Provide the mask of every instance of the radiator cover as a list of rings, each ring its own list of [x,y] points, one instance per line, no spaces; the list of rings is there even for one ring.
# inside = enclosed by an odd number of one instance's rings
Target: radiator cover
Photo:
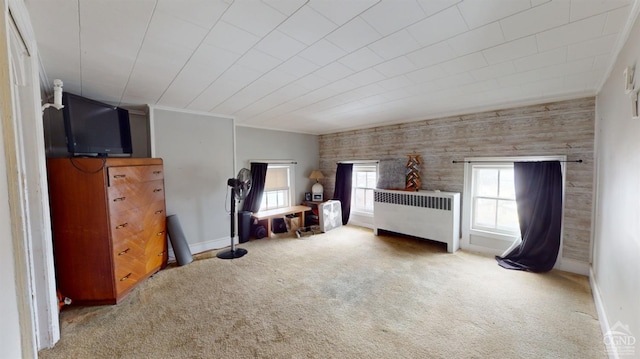
[[[446,243],[448,252],[452,253],[459,249],[460,229],[460,193],[427,191],[412,192],[396,190],[386,190],[376,189],[374,193],[374,232],[377,236],[379,228],[380,229]]]

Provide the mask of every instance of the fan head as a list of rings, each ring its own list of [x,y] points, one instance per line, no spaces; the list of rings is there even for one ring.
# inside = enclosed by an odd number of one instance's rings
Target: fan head
[[[247,168],[242,168],[239,172],[234,182],[235,182],[234,187],[233,185],[235,191],[236,199],[241,200],[245,199],[249,193],[252,185],[252,176],[250,170],[246,169]]]

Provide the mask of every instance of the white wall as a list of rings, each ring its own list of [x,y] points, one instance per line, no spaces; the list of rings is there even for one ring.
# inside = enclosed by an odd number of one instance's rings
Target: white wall
[[[597,97],[596,108],[596,215],[593,252],[593,271],[592,280],[596,285],[609,326],[614,326],[618,322],[629,327],[631,333],[640,341],[640,119],[631,119],[631,100],[624,90],[623,73],[625,67],[634,65],[640,71],[640,25],[636,22],[625,45],[622,50],[608,79]],[[640,357],[640,344],[636,344],[635,353],[636,357]],[[640,87],[640,76],[636,74],[636,87]]]
[[[232,119],[217,117],[207,114],[152,107],[150,111],[151,145],[151,156],[163,158],[165,178],[164,176],[167,215],[177,215],[186,240],[193,253],[216,248],[221,248],[230,244],[229,233],[229,205],[227,178],[235,177],[234,160],[234,124]]]
[[[250,160],[292,160],[297,162],[295,169],[295,189],[297,193],[296,203],[301,203],[304,199],[304,192],[310,192],[314,182],[308,178],[312,170],[319,169],[319,143],[318,136],[288,132],[261,129],[237,126],[236,131],[237,144],[236,149],[238,171],[242,167],[250,168]]]

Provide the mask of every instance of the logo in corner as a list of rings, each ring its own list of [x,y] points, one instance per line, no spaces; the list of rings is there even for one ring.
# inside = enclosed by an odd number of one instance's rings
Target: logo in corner
[[[636,338],[631,332],[628,325],[624,325],[618,320],[603,337],[603,341],[607,348],[607,352],[610,354],[616,353],[620,356],[625,355],[635,355],[635,350]]]

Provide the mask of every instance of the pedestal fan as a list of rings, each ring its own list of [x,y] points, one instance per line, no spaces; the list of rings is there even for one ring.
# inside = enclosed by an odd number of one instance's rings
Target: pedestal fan
[[[242,248],[236,248],[234,239],[236,235],[237,205],[237,202],[246,198],[251,188],[252,182],[251,177],[251,173],[248,169],[244,168],[239,171],[239,172],[236,178],[230,178],[227,183],[230,188],[231,186],[231,212],[230,214],[231,218],[230,225],[231,245],[230,249],[218,253],[216,257],[223,259],[230,259],[239,258],[247,254],[247,250]]]

